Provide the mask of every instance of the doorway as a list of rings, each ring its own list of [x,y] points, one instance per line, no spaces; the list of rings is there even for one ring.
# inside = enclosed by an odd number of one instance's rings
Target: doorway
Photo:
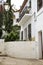
[[[39,45],[39,57],[42,58],[43,58],[43,53],[42,42],[42,31],[39,31],[38,33],[38,37],[39,41],[38,39]]]
[[[25,28],[24,30],[25,34],[24,32],[25,36],[25,40],[27,40],[27,28]]]

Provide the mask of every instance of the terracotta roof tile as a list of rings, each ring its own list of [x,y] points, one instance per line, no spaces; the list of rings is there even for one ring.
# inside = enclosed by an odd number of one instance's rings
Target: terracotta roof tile
[[[20,9],[20,13],[22,11],[28,0],[24,0],[24,1]]]

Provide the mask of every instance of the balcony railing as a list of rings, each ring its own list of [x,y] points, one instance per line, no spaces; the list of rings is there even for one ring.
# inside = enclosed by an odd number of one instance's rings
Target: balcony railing
[[[20,13],[19,14],[19,19],[17,19],[17,22],[19,22],[25,14],[29,14],[31,7],[31,0],[29,2],[29,6],[26,6],[22,12]]]
[[[22,13],[19,14],[19,22],[25,14],[29,14],[31,7],[25,7],[25,8]]]

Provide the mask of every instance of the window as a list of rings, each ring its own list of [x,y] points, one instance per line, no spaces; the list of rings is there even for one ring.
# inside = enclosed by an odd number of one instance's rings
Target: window
[[[16,19],[16,22],[19,22],[19,19]]]
[[[39,11],[41,9],[42,5],[43,1],[42,3],[42,0],[37,0],[37,11]]]
[[[28,27],[28,37],[30,41],[31,39],[31,24],[29,24]]]
[[[29,6],[31,9],[31,0],[29,2]]]
[[[27,40],[27,28],[25,28],[24,30],[25,34],[24,32],[25,36],[25,40]]]
[[[23,40],[23,30],[21,33],[21,40]]]

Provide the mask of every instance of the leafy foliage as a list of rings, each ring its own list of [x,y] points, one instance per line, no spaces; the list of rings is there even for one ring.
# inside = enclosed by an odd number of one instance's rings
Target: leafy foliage
[[[8,13],[5,12],[5,22],[4,20],[5,28],[5,32],[6,30],[9,34],[11,32],[13,23],[13,19],[11,19],[13,15],[14,14],[10,11],[6,12]],[[6,14],[7,14],[7,15],[6,16]]]
[[[11,32],[6,36],[5,37],[5,41],[18,41],[19,39],[19,34],[20,26],[14,25],[16,26],[11,27],[13,28]]]
[[[2,35],[2,31],[3,19],[3,14],[2,13],[4,12],[0,12],[0,39]]]
[[[8,3],[10,7],[9,11],[5,11],[5,9],[3,15],[3,20],[5,27],[5,29],[4,29],[7,33],[8,34],[3,37],[3,39],[4,37],[6,42],[9,41],[18,41],[19,39],[19,34],[20,26],[17,25],[13,26],[13,15],[11,3],[11,0],[7,0],[6,2]]]
[[[7,31],[7,33],[10,33],[12,29],[13,21],[13,14],[11,4],[11,0],[7,0],[6,2],[8,3],[10,7],[9,11],[4,11],[3,18],[4,16],[4,19],[5,31]]]
[[[11,0],[7,0],[6,2],[10,5],[11,5]]]

